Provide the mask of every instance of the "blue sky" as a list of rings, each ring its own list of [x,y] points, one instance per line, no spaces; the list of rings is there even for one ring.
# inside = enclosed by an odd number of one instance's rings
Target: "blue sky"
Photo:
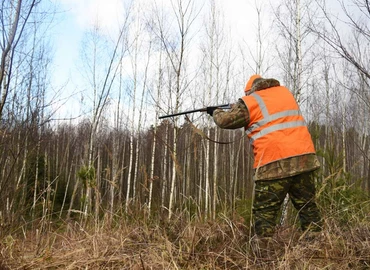
[[[66,97],[72,96],[68,100],[68,106],[61,106],[60,115],[74,116],[80,114],[79,103],[84,91],[81,81],[81,74],[79,70],[81,63],[80,51],[82,46],[82,41],[84,33],[98,20],[99,24],[108,35],[118,28],[120,17],[124,13],[122,0],[53,0],[54,2],[62,12],[57,16],[58,20],[55,32],[56,33],[54,42],[55,55],[54,62],[55,70],[53,80],[56,88],[63,87],[63,96]],[[225,26],[229,27],[235,39],[239,41],[255,35],[256,27],[254,0],[219,0],[219,5],[224,5],[221,9],[225,17]],[[170,5],[172,0],[162,0],[165,5]],[[135,0],[147,3],[151,0]],[[199,3],[207,0],[195,1]],[[262,2],[258,1],[259,5]]]

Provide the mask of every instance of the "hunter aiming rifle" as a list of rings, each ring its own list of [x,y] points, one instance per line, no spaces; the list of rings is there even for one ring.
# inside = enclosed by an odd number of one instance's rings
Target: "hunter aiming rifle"
[[[173,114],[160,116],[159,119],[160,119],[177,116],[191,113],[200,112],[208,112],[210,110],[214,110],[218,108],[225,109],[230,109],[230,104],[222,104],[224,105],[220,105],[205,107],[200,109],[190,110],[189,111],[181,112]]]

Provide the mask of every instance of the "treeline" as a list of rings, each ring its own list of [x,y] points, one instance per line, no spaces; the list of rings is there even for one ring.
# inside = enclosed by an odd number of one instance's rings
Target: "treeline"
[[[45,128],[42,132],[21,126],[3,131],[0,144],[2,150],[0,159],[1,175],[1,217],[3,226],[45,216],[52,218],[64,218],[100,217],[113,218],[116,214],[133,213],[160,216],[168,215],[171,178],[176,173],[174,213],[186,213],[189,217],[210,218],[218,212],[231,213],[236,207],[238,199],[245,202],[251,199],[253,189],[252,170],[253,158],[242,130],[228,131],[211,128],[210,134],[219,133],[218,140],[211,143],[209,151],[205,148],[207,128],[195,127],[191,122],[178,127],[177,156],[174,160],[173,151],[168,145],[172,145],[173,131],[174,127],[171,121],[164,121],[158,126],[155,136],[153,128],[143,131],[135,137],[139,147],[134,149],[134,157],[138,157],[137,162],[132,163],[132,173],[129,179],[130,138],[128,130],[107,130],[99,133],[96,144],[93,150],[95,158],[90,168],[85,162],[89,153],[89,122],[85,121],[78,125],[65,124],[53,129]],[[317,179],[318,183],[332,179],[348,179],[340,184],[369,192],[370,174],[370,160],[365,154],[369,147],[370,140],[369,135],[365,137],[354,130],[346,130],[345,134],[335,131],[339,128],[334,126],[329,127],[311,123],[310,130],[323,166]],[[126,209],[126,195],[130,186],[129,204]],[[174,165],[177,171],[171,171]]]

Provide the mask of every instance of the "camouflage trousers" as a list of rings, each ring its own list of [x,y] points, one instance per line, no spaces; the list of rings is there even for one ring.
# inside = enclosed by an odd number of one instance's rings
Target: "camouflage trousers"
[[[269,237],[273,235],[274,233],[277,220],[280,214],[282,204],[287,194],[289,194],[290,199],[295,208],[297,209],[302,230],[321,231],[321,219],[319,211],[315,202],[315,188],[312,171],[283,179],[276,180],[256,181],[255,186],[255,193],[253,205],[253,217],[255,233],[259,236]]]

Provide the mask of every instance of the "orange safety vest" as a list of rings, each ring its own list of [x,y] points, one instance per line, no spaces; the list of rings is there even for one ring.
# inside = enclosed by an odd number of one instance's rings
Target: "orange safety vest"
[[[242,98],[249,111],[250,121],[247,127],[245,127],[246,133],[253,147],[254,155],[254,168],[260,167],[274,161],[311,153],[315,153],[315,149],[313,144],[312,139],[298,105],[292,93],[285,87],[281,86],[277,86],[263,90],[257,91]]]

